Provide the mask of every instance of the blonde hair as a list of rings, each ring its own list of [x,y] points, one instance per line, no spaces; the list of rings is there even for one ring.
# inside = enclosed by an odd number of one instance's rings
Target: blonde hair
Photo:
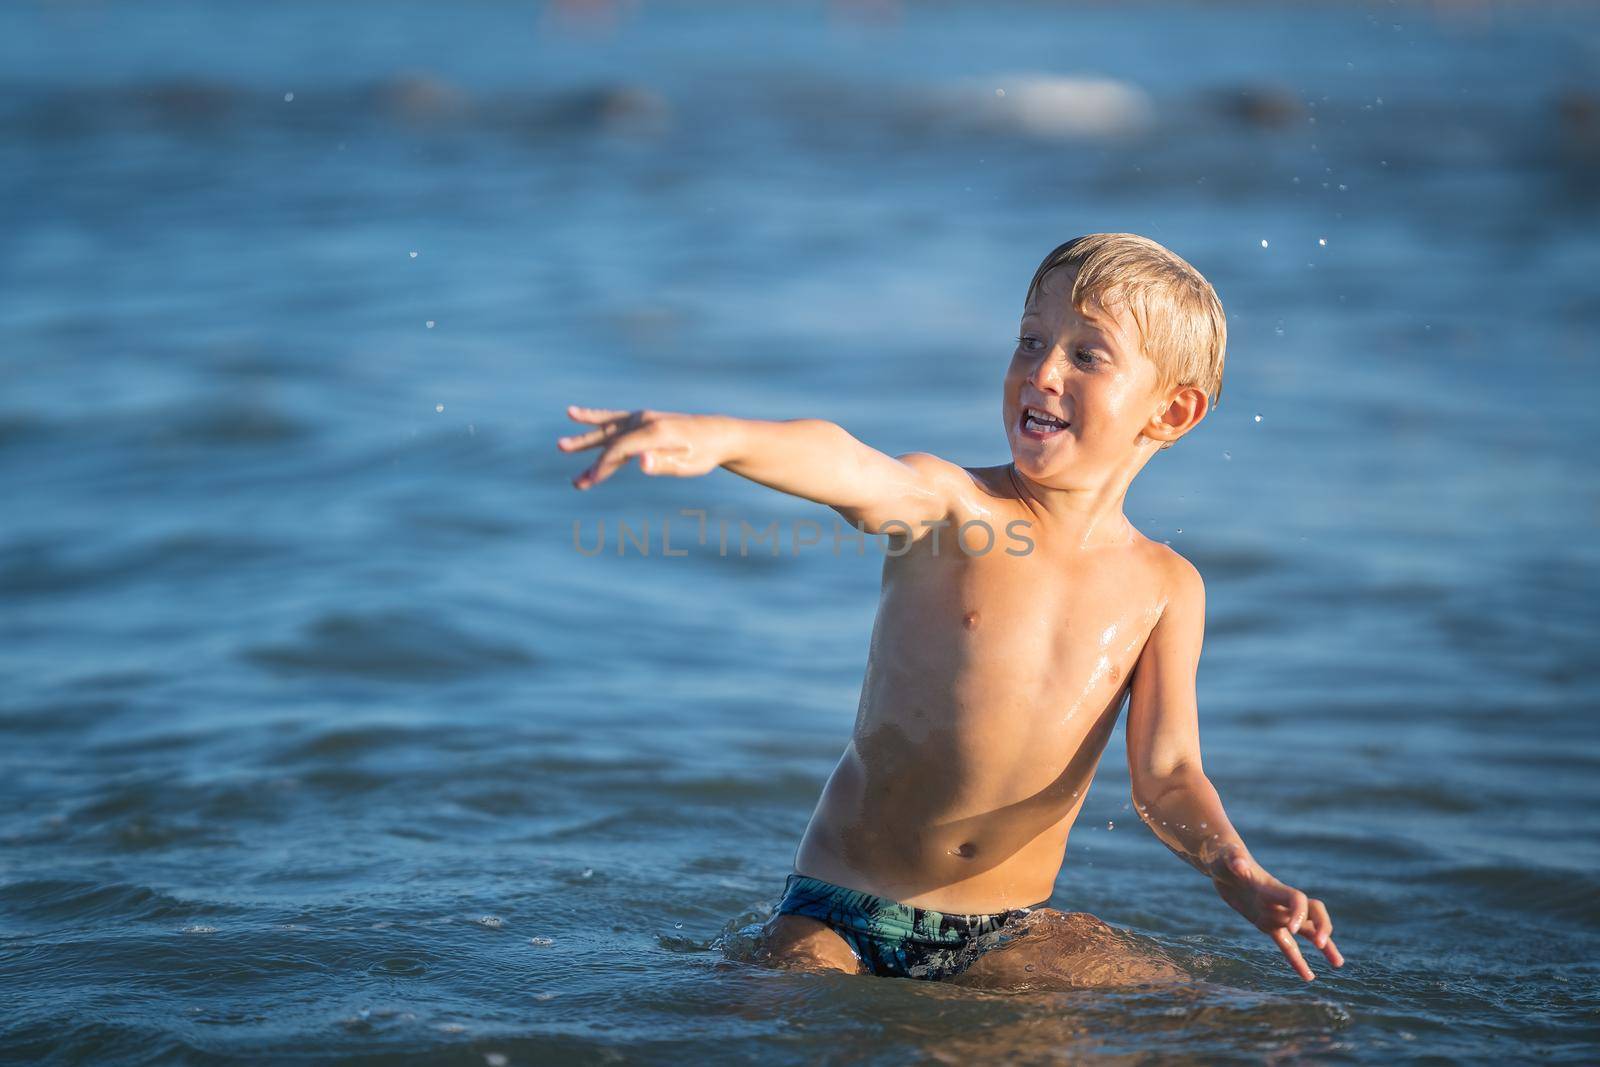
[[[1081,236],[1059,246],[1043,259],[1029,286],[1024,306],[1032,302],[1047,272],[1062,266],[1077,270],[1070,297],[1073,308],[1082,313],[1087,302],[1125,307],[1136,321],[1142,352],[1157,366],[1160,388],[1187,384],[1202,388],[1214,406],[1220,397],[1226,346],[1226,322],[1222,305],[1213,287],[1193,266],[1163,246],[1147,238],[1129,233],[1099,233]]]

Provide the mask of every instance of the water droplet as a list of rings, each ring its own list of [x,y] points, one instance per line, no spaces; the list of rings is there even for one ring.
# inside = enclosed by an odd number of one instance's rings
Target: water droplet
[[[491,928],[501,928],[504,924],[503,920],[498,917],[489,915],[481,916],[477,921],[481,925]]]
[[[537,947],[547,947],[553,945],[555,941],[551,938],[542,936],[535,936],[530,938],[530,945]]]
[[[1114,821],[1108,821],[1106,826],[1107,830],[1114,830]]]
[[[1318,241],[1319,246],[1325,247],[1327,243],[1326,238],[1319,238]]]
[[[425,325],[427,329],[432,329],[436,326],[435,320],[426,320]]]
[[[435,409],[436,413],[442,413],[444,410],[444,404],[440,403],[435,405]]]
[[[1230,451],[1224,451],[1223,456],[1225,460],[1231,461],[1232,455]]]
[[[1254,415],[1254,422],[1259,423],[1261,422],[1263,417],[1261,414],[1258,413]]]
[[[285,102],[293,102],[295,94],[291,91],[285,93],[283,97]]]
[[[420,252],[414,251],[409,251],[409,257],[413,259],[417,258]]]
[[[556,994],[549,992],[542,992],[534,995],[534,1000],[542,1002],[546,1002],[555,998]]]
[[[487,1067],[507,1067],[509,1060],[505,1054],[497,1052],[488,1052],[484,1054],[484,1059]]]
[[[585,866],[580,875],[581,878],[586,880],[592,878],[594,874],[594,869]]]
[[[1002,97],[1006,96],[1004,88],[997,88],[995,91],[995,95],[998,97]]]
[[[679,930],[683,929],[684,924],[680,921],[674,923],[674,928]]]
[[[1032,964],[1026,964],[1025,967],[1025,971],[1029,972],[1033,972],[1036,967]]]
[[[1285,332],[1284,324],[1282,320],[1278,320],[1274,328],[1274,331],[1277,336],[1283,336]]]
[[[1269,243],[1267,239],[1262,239],[1260,243],[1262,248],[1269,248]]]
[[[1183,528],[1179,527],[1175,529],[1175,533],[1179,534],[1183,533]]]

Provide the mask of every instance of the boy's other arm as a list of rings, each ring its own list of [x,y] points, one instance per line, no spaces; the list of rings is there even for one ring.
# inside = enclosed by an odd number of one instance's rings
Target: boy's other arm
[[[1274,940],[1297,973],[1308,982],[1314,978],[1295,941],[1295,934],[1308,938],[1336,968],[1344,962],[1331,938],[1332,922],[1323,903],[1279,881],[1257,864],[1227,817],[1216,790],[1201,768],[1195,678],[1203,639],[1205,600],[1202,578],[1190,563],[1173,554],[1169,571],[1168,601],[1134,669],[1126,734],[1134,805],[1141,818],[1168,848],[1209,877],[1226,902]]]
[[[923,452],[892,457],[862,443],[838,425],[821,419],[770,421],[722,416],[568,407],[568,416],[596,428],[559,439],[558,448],[570,452],[600,447],[600,456],[573,481],[582,490],[599,484],[637,455],[640,469],[645,474],[685,477],[705,474],[719,466],[765,486],[828,506],[869,533],[879,533],[887,522],[904,522],[920,537],[920,523],[939,521],[949,514],[955,491],[967,477],[961,468]]]

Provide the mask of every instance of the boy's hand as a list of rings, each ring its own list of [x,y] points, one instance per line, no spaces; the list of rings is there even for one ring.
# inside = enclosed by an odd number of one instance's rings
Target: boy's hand
[[[642,410],[628,411],[569,406],[566,413],[575,421],[592,425],[596,428],[558,439],[558,448],[568,453],[603,446],[599,455],[590,466],[572,480],[577,489],[587,489],[602,482],[634,456],[638,456],[640,470],[647,474],[686,477],[706,474],[723,462],[723,435],[714,417]]]
[[[1229,848],[1212,863],[1212,878],[1219,894],[1233,908],[1273,939],[1296,972],[1306,981],[1314,980],[1314,975],[1302,956],[1295,938],[1296,934],[1305,937],[1322,952],[1333,967],[1342,967],[1344,959],[1331,938],[1332,921],[1323,902],[1285,884],[1273,877],[1241,850]]]

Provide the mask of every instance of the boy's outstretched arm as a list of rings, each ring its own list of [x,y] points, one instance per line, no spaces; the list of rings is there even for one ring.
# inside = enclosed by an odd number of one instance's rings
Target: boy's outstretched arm
[[[1309,982],[1315,977],[1300,952],[1295,935],[1306,937],[1337,968],[1344,960],[1331,938],[1332,922],[1323,903],[1273,877],[1253,859],[1226,814],[1215,789],[1202,770],[1194,682],[1203,638],[1205,598],[1201,577],[1190,563],[1174,556],[1166,605],[1134,670],[1126,732],[1133,801],[1142,819],[1165,845],[1211,879],[1225,902],[1273,939],[1298,974]]]
[[[603,481],[636,456],[644,474],[683,477],[702,475],[720,466],[760,484],[829,506],[869,533],[880,533],[885,522],[907,523],[916,538],[924,531],[918,524],[944,519],[962,482],[971,484],[962,468],[921,452],[894,458],[864,444],[836,424],[818,419],[774,421],[650,411],[628,411],[568,406],[568,417],[594,428],[558,439],[561,451],[575,452],[598,447],[601,451],[592,464],[573,480],[578,489],[588,489]]]

